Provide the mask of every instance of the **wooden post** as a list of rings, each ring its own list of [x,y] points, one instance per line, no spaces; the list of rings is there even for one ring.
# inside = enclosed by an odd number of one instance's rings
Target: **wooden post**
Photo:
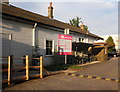
[[[12,71],[13,59],[13,55],[9,56],[8,57],[8,85],[10,85],[12,81]]]
[[[43,58],[44,57],[40,56],[40,78],[43,78]]]
[[[26,57],[26,80],[29,80],[29,58],[27,54]]]

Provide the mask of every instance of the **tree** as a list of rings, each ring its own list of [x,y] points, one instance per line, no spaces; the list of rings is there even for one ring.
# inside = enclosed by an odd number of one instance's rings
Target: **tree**
[[[114,51],[115,47],[115,44],[113,39],[110,35],[106,41],[108,45],[108,52],[110,52]]]
[[[81,21],[81,18],[77,17],[75,18],[74,18],[71,20],[70,21],[69,19],[70,25],[73,25],[77,27],[81,27],[80,26],[79,24],[83,21]]]
[[[107,40],[106,41],[108,45],[108,47],[115,47],[115,44],[113,40],[112,36],[109,36]]]
[[[80,24],[81,22],[82,24],[81,26],[83,26],[83,30],[87,30],[88,32],[88,26],[87,25],[83,25],[83,23],[81,20],[81,18],[77,17],[75,18],[74,18],[71,20],[69,20],[71,26],[72,25],[73,25],[77,27],[80,27]]]
[[[88,29],[87,25],[84,25],[84,30],[88,30]]]

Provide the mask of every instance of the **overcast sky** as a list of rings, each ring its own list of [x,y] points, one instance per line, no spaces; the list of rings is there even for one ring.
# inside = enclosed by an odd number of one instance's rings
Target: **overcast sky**
[[[98,0],[98,2],[92,2],[96,0],[94,0],[91,2],[87,2],[87,0],[84,2],[66,2],[53,2],[54,12],[54,19],[55,19],[68,23],[70,19],[77,17],[77,16],[81,18],[84,24],[88,26],[90,31],[91,32],[96,34],[100,36],[104,35],[108,35],[117,34],[118,32],[118,4],[117,0],[102,0],[102,2]],[[14,0],[15,2],[9,2],[12,4],[19,7],[33,12],[36,13],[46,16],[47,16],[47,9],[49,5],[49,2],[35,2],[35,0],[34,1],[34,2],[31,0],[31,2],[17,2],[18,0]],[[13,0],[9,0],[12,1],[14,1]]]

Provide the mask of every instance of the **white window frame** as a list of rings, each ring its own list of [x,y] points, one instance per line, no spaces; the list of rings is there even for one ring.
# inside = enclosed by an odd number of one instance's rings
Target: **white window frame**
[[[9,34],[9,40],[12,40],[12,34]]]
[[[46,40],[52,41],[52,55],[46,55],[46,54],[45,52],[45,56],[54,56],[54,50],[55,52],[54,48],[55,44],[54,45],[54,40],[50,39],[45,39],[45,51],[46,49]]]

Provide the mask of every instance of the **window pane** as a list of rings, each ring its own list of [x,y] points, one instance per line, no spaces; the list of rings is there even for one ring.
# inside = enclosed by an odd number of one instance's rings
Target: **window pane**
[[[50,48],[49,53],[49,55],[52,55],[52,48]]]
[[[46,55],[52,55],[52,48],[46,48]]]
[[[48,48],[46,48],[46,55],[48,55]]]
[[[46,55],[52,55],[52,41],[48,40],[46,40]]]
[[[50,41],[46,40],[46,47],[49,47],[49,42]]]
[[[52,41],[49,41],[49,47],[52,47]]]
[[[50,55],[50,48],[46,48],[46,55]]]

